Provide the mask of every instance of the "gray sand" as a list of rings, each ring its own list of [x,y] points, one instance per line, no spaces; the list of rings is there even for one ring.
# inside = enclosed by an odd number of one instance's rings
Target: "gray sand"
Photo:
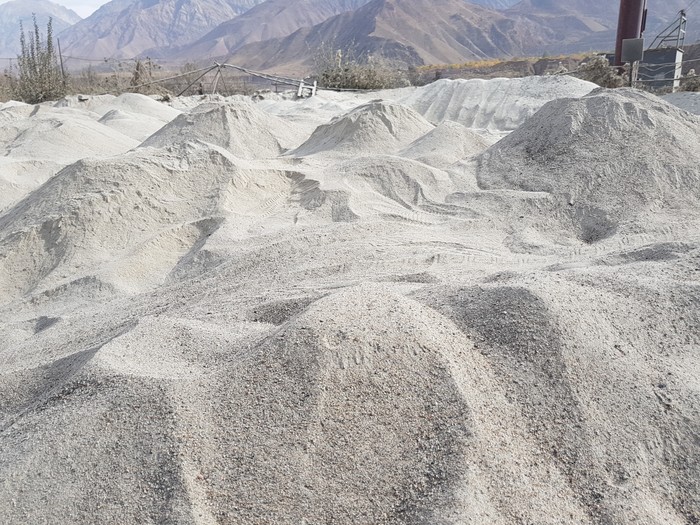
[[[259,103],[186,99],[160,113],[145,97],[103,98],[82,110],[76,100],[38,111],[10,104],[0,109],[0,116],[29,131],[61,118],[74,143],[128,131],[110,153],[71,151],[34,167],[33,184],[7,183],[13,192],[0,211],[0,524],[179,523],[210,524],[498,524],[683,525],[700,521],[700,119],[655,97],[627,90],[604,91],[571,79],[458,83],[367,95],[326,94],[301,102],[271,95]],[[6,164],[37,135],[2,134]],[[169,122],[130,152],[135,137],[151,133],[158,119]],[[145,115],[142,129],[114,124],[139,114]],[[481,96],[480,118],[459,118]],[[519,120],[521,126],[494,145],[493,133],[508,133]]]

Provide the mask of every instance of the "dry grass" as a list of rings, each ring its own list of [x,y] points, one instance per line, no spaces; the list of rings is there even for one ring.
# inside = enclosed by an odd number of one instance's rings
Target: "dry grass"
[[[134,92],[143,94],[164,96],[210,94],[215,93],[226,96],[242,94],[250,95],[259,90],[275,88],[271,84],[232,70],[223,70],[217,81],[215,70],[198,80],[201,73],[193,73],[197,68],[192,64],[187,64],[176,70],[161,68],[150,60],[132,61],[116,62],[107,66],[103,64],[98,67],[89,66],[79,71],[75,71],[67,76],[65,95],[94,95],[109,94],[117,96],[124,93]],[[0,103],[18,99],[11,86],[16,83],[16,78],[11,71],[6,71],[0,77]]]
[[[334,50],[334,46],[326,45],[314,57],[314,76],[322,87],[336,89],[371,90],[404,87],[411,84],[407,72],[386,60],[371,56],[356,56],[350,51]]]
[[[681,91],[700,92],[700,75],[687,75],[681,82]]]
[[[579,53],[579,54],[538,57],[515,57],[504,59],[490,59],[462,62],[464,63],[446,64],[435,64],[420,66],[416,69],[423,72],[429,72],[438,70],[485,69],[494,68],[500,66],[506,66],[509,64],[527,62],[533,64],[543,60],[552,61],[582,61],[591,56],[587,53]]]

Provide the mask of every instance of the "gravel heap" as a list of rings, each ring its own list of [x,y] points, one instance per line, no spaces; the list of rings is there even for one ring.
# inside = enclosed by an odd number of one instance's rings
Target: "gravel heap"
[[[37,523],[358,524],[689,524],[700,520],[700,235],[698,151],[700,120],[653,97],[630,90],[583,92],[586,85],[558,78],[499,81],[503,93],[529,92],[545,106],[538,111],[483,85],[490,121],[504,128],[521,119],[524,124],[498,143],[470,128],[468,120],[432,124],[398,98],[460,83],[381,93],[382,101],[369,101],[356,94],[319,94],[314,102],[278,97],[256,103],[238,98],[173,101],[183,111],[138,147],[130,146],[160,118],[150,101],[136,99],[64,102],[71,107],[3,105],[2,149],[30,152],[41,160],[53,148],[66,150],[47,178],[23,188],[0,215],[0,523]],[[445,90],[443,107],[464,107],[460,94]],[[61,129],[83,131],[64,143]],[[115,137],[110,150],[95,131]],[[109,126],[125,116],[134,128]],[[47,129],[41,114],[63,125]],[[89,158],[81,148],[86,143],[97,149]]]

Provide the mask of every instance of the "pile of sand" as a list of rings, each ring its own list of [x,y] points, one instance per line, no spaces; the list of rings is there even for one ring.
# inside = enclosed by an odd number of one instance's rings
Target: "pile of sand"
[[[77,109],[96,114],[96,115],[100,116],[109,111],[108,107],[116,100],[116,96],[108,94],[104,94],[102,95],[92,95],[88,96],[82,95],[74,95],[65,97],[53,104],[54,107],[59,108],[64,107]]]
[[[677,92],[662,96],[664,100],[689,112],[700,115],[700,93],[696,92]]]
[[[0,136],[5,156],[30,160],[42,158],[68,163],[78,159],[93,156],[107,156],[125,152],[139,144],[138,142],[120,133],[115,132],[109,128],[74,110],[60,109],[56,110],[39,106],[35,106],[28,115],[29,107],[20,106],[1,111],[3,112],[20,113],[4,120]],[[88,142],[85,137],[91,137]]]
[[[164,126],[164,122],[156,118],[146,115],[142,115],[117,109],[113,109],[104,114],[98,121],[100,123],[140,142],[142,142]]]
[[[181,115],[143,142],[142,147],[162,147],[194,141],[199,141],[219,146],[242,158],[264,158],[277,156],[298,143],[300,135],[293,125],[257,109],[251,102],[230,101],[226,102],[203,104],[186,113]]]
[[[533,76],[508,80],[504,78],[485,80],[478,79],[464,80],[455,80],[445,79],[437,81],[399,98],[400,102],[413,108],[430,121],[436,124],[448,120],[459,122],[467,127],[498,131],[512,131],[530,117],[546,103],[557,98],[585,95],[598,86],[569,76],[547,77]]]
[[[433,87],[381,93],[382,101],[369,101],[356,94],[322,94],[310,101],[278,96],[252,103],[238,99],[173,101],[182,112],[138,147],[106,157],[78,158],[0,214],[0,519],[4,523],[264,523],[268,524],[361,523],[597,524],[695,523],[700,515],[700,234],[697,118],[647,94],[626,90],[580,93],[585,85],[556,78],[499,81],[504,93],[521,93],[524,84],[544,106],[498,144],[448,117],[436,127],[397,98],[429,92]],[[13,151],[30,151],[29,140],[50,152],[60,140],[66,157],[85,153],[59,133],[63,126],[86,145],[97,129],[134,142],[116,131],[118,120],[130,117],[131,135],[145,133],[158,117],[149,101],[141,109],[118,107],[108,98],[91,108],[6,105],[1,111],[0,145]],[[484,109],[495,128],[524,118],[524,103],[503,98],[501,108],[487,82]],[[442,82],[441,106],[464,107],[462,96]],[[38,135],[42,118],[63,124]]]
[[[14,159],[10,157],[0,157],[0,211],[17,201],[34,189],[38,187],[53,174],[60,170],[63,165],[47,159],[40,160]]]
[[[121,156],[98,160],[83,160],[65,168],[39,189],[11,208],[0,219],[0,244],[5,255],[0,274],[0,289],[6,298],[38,290],[55,288],[84,277],[93,276],[114,288],[129,293],[142,292],[162,283],[182,258],[219,228],[227,217],[230,235],[245,236],[254,223],[269,219],[266,213],[271,201],[289,199],[301,180],[283,171],[252,168],[221,148],[211,145],[189,143],[164,149],[139,148]]]
[[[416,160],[437,167],[447,167],[459,161],[481,153],[487,149],[494,141],[476,133],[461,124],[451,121],[445,121],[429,132],[412,143],[399,153],[400,156]]]
[[[479,160],[478,181],[483,189],[517,189],[532,192],[546,192],[556,197],[563,207],[568,205],[572,222],[583,241],[593,242],[612,235],[620,226],[635,220],[647,224],[660,214],[671,214],[680,219],[686,214],[695,216],[700,200],[700,188],[697,184],[700,161],[700,119],[683,112],[652,95],[626,89],[611,91],[600,89],[580,99],[563,99],[551,102],[518,129],[485,152]]]
[[[64,107],[78,109],[89,113],[97,121],[129,137],[141,142],[157,131],[180,114],[180,111],[144,95],[133,93],[125,93],[116,97],[112,95],[78,96],[67,97],[55,103],[54,107],[59,108]]]
[[[0,202],[0,211],[38,187],[65,166],[83,158],[108,156],[123,153],[138,145],[138,141],[106,126],[96,120],[96,115],[66,107],[34,106],[23,104],[6,104],[0,111]]]
[[[379,153],[392,153],[432,130],[433,126],[410,108],[397,104],[377,100],[362,105],[324,125],[318,127],[307,141],[293,151],[290,155],[301,156],[324,152],[360,154]]]
[[[57,102],[53,107],[68,107],[88,111],[96,114],[101,117],[113,110],[117,110],[157,120],[166,123],[178,116],[181,112],[148,96],[134,93],[125,93],[116,97],[112,95],[80,96],[67,97]]]

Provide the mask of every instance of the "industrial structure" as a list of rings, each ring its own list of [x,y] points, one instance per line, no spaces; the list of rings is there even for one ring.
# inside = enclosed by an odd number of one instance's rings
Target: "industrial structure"
[[[614,66],[621,66],[628,62],[630,66],[631,83],[635,80],[642,82],[648,87],[654,89],[668,88],[677,89],[680,85],[683,57],[683,47],[686,33],[687,17],[685,10],[681,10],[677,19],[657,35],[650,46],[641,54],[633,56],[633,58],[625,57],[625,51],[635,48],[635,44],[642,44],[642,38],[646,27],[647,11],[647,0],[620,0],[620,8],[614,62]],[[639,61],[638,67],[634,63]]]
[[[623,65],[622,56],[623,41],[629,39],[638,39],[642,37],[646,25],[647,9],[647,0],[621,0],[620,7],[616,44],[614,65],[619,66]]]

